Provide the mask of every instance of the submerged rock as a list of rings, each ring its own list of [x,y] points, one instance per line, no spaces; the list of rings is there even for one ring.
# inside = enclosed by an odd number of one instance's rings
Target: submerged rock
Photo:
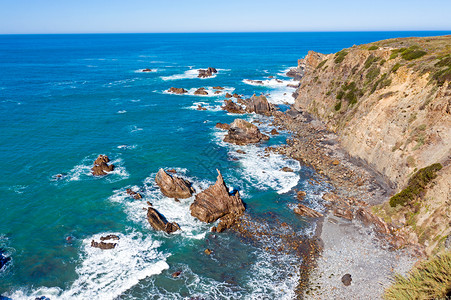
[[[99,155],[96,160],[95,159],[94,165],[91,169],[92,174],[95,176],[102,176],[107,175],[107,172],[109,172],[113,171],[115,166],[112,164],[108,165],[107,163],[111,160],[105,155]]]
[[[261,133],[257,126],[246,121],[241,119],[235,119],[235,121],[229,126],[231,126],[227,134],[224,139],[225,142],[227,142],[239,145],[246,145],[252,143],[257,143],[263,140],[268,140],[269,138],[268,136]]]
[[[148,207],[147,215],[147,219],[149,223],[154,229],[159,231],[163,231],[169,234],[181,229],[180,228],[179,225],[175,222],[168,222],[163,215],[162,215],[155,209],[151,207]]]
[[[161,191],[165,196],[170,198],[185,199],[191,197],[195,191],[192,187],[190,182],[176,176],[172,176],[167,173],[161,168],[156,175],[155,180]]]
[[[180,94],[184,94],[188,92],[188,91],[183,88],[179,88],[171,87],[168,91],[169,93]]]
[[[144,69],[143,68],[142,72],[152,72],[152,70],[148,68]]]
[[[126,193],[132,197],[137,200],[142,199],[142,195],[141,194],[130,189],[126,189]]]
[[[237,192],[230,194],[221,174],[217,169],[218,175],[216,183],[197,195],[196,196],[194,201],[190,207],[191,215],[203,222],[209,223],[213,222],[226,215],[231,214],[237,216],[241,215],[245,211],[245,207],[240,197],[239,192]]]

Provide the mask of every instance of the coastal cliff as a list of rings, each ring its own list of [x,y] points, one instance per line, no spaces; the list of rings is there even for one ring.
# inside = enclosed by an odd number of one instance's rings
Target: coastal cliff
[[[428,166],[438,163],[443,167],[431,176],[431,182],[406,205],[389,205],[388,201],[372,208],[375,213],[400,230],[405,232],[411,242],[419,243],[425,246],[426,253],[431,253],[441,248],[450,232],[451,211],[450,206],[451,190],[451,36],[438,37],[393,39],[352,47],[333,54],[326,55],[310,51],[304,59],[299,60],[299,68],[305,73],[295,94],[295,108],[308,112],[324,122],[328,129],[337,134],[344,149],[353,157],[361,159],[386,178],[395,190],[399,192],[410,184],[412,176]]]

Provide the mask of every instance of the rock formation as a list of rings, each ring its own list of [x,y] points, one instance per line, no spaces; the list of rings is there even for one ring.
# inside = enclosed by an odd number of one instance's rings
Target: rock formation
[[[217,71],[215,68],[210,67],[207,69],[199,69],[198,72],[198,77],[201,78],[205,78],[210,77],[214,74],[218,72]]]
[[[323,215],[320,213],[304,205],[300,204],[297,205],[299,206],[295,208],[294,211],[297,214],[314,218],[322,217]]]
[[[112,234],[102,237],[100,237],[101,242],[97,242],[93,240],[91,242],[91,247],[99,248],[100,249],[105,250],[114,249],[117,245],[117,243],[105,242],[106,241],[112,240],[116,240],[116,241],[120,239],[117,235],[113,235]]]
[[[254,94],[250,99],[246,99],[246,111],[250,113],[254,112],[258,114],[260,114],[269,115],[272,109],[267,99],[264,95],[257,96]]]
[[[246,121],[241,119],[235,119],[235,121],[230,125],[231,127],[228,132],[224,139],[225,142],[227,142],[239,145],[244,145],[252,143],[257,143],[263,140],[268,140],[269,137],[261,133],[257,126]]]
[[[144,69],[143,68],[142,72],[152,72],[152,70],[148,68]]]
[[[223,130],[228,130],[230,129],[230,125],[226,123],[217,123],[215,127]]]
[[[225,105],[221,108],[224,110],[225,110],[230,113],[243,114],[245,113],[245,111],[242,107],[231,100],[226,100],[228,99],[224,100]]]
[[[235,218],[240,215],[246,210],[238,192],[231,194],[228,189],[219,170],[218,170],[218,175],[216,183],[200,193],[196,195],[194,202],[190,205],[191,215],[203,222],[209,223],[213,222],[229,214]]]
[[[168,90],[169,93],[178,94],[184,94],[188,92],[188,91],[182,88],[178,88],[172,87]]]
[[[191,197],[194,192],[195,192],[191,185],[189,181],[183,179],[176,176],[172,176],[168,174],[162,169],[160,169],[157,174],[155,180],[161,191],[166,197],[179,199],[183,199]]]
[[[196,109],[196,110],[203,111],[207,110],[208,109],[204,107],[200,104],[199,103]]]
[[[199,88],[193,93],[196,95],[208,95],[208,93],[205,88],[201,87],[203,88]]]
[[[180,230],[180,228],[178,224],[174,222],[168,222],[163,215],[160,214],[157,210],[152,207],[148,207],[147,215],[147,219],[149,223],[154,229],[159,231],[163,231],[169,234],[174,232],[178,230]]]
[[[108,165],[107,163],[111,160],[105,155],[99,155],[96,160],[95,159],[94,165],[91,169],[93,175],[96,176],[100,176],[107,175],[107,172],[109,172],[113,171],[115,166],[112,164]]]
[[[132,197],[137,200],[142,199],[142,195],[141,194],[130,189],[126,189],[126,193]]]

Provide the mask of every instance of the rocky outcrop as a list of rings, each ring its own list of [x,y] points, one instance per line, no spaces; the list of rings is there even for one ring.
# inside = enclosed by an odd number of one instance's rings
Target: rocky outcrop
[[[106,173],[113,171],[115,166],[113,164],[107,165],[110,160],[107,155],[99,155],[95,161],[94,160],[94,165],[91,169],[92,174],[95,176],[103,176],[108,174]]]
[[[257,126],[246,121],[241,119],[235,119],[235,121],[230,125],[231,127],[228,132],[224,139],[225,142],[227,142],[239,145],[246,145],[252,143],[257,143],[263,140],[268,140],[269,138],[268,136],[261,133]]]
[[[130,189],[126,189],[126,193],[130,196],[137,200],[141,199],[143,198],[141,194]]]
[[[242,107],[231,100],[226,100],[228,99],[224,100],[225,105],[221,108],[224,110],[225,110],[230,113],[243,114],[246,112]]]
[[[236,216],[240,216],[245,210],[245,206],[240,197],[239,192],[230,193],[219,170],[217,170],[218,174],[216,183],[200,193],[196,195],[194,202],[190,206],[191,215],[203,222],[210,223],[215,221],[227,215],[231,218],[236,218]]]
[[[190,198],[195,191],[190,182],[184,179],[180,178],[176,176],[172,176],[168,174],[162,169],[160,169],[157,174],[155,180],[161,191],[166,197],[180,199]]]
[[[213,89],[218,90],[222,90],[225,88],[220,86],[216,86],[214,87],[213,88]]]
[[[226,123],[217,123],[215,127],[223,130],[228,130],[230,129],[230,125]]]
[[[267,99],[264,95],[257,96],[254,94],[251,98],[246,100],[246,111],[250,113],[254,112],[258,114],[269,115],[271,112],[272,108]]]
[[[217,71],[215,68],[210,67],[207,69],[199,69],[198,72],[198,77],[201,78],[205,78],[210,77],[214,74],[218,72]]]
[[[100,248],[98,249],[107,250],[113,249],[118,245],[116,244],[118,243],[108,242],[112,240],[114,241],[118,241],[120,238],[116,235],[111,234],[109,235],[100,237],[100,242],[97,242],[94,240],[91,241],[91,247]]]
[[[304,69],[299,67],[297,68],[293,68],[289,70],[286,74],[286,76],[293,78],[295,80],[299,80],[303,77],[304,73]]]
[[[203,111],[207,110],[208,109],[204,107],[200,104],[199,103],[196,109],[196,110]]]
[[[297,214],[304,216],[315,218],[321,217],[324,216],[320,213],[304,205],[300,204],[297,205],[299,206],[295,208],[294,211]]]
[[[168,90],[169,93],[178,94],[184,94],[188,92],[188,91],[182,88],[178,88],[172,87]]]
[[[228,98],[232,98],[232,95],[230,93],[226,93],[225,97]]]
[[[208,93],[205,88],[201,87],[203,88],[199,88],[193,93],[196,95],[208,95]]]
[[[180,230],[180,228],[178,224],[174,222],[168,222],[164,216],[160,214],[157,210],[152,207],[148,207],[147,215],[147,219],[152,228],[158,231],[163,231],[169,234],[174,232],[178,230]]]

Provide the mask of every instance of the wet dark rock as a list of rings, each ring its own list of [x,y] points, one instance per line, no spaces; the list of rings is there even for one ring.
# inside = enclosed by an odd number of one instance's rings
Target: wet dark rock
[[[216,183],[200,193],[196,195],[194,202],[190,206],[191,215],[203,222],[210,223],[226,215],[231,214],[238,216],[242,214],[245,210],[245,206],[240,197],[239,192],[230,193],[219,170],[217,170],[218,174]]]
[[[278,135],[279,133],[276,129],[272,129],[270,132],[271,135]]]
[[[188,92],[188,91],[183,88],[179,88],[171,87],[168,91],[169,93],[178,94],[184,94]]]
[[[141,194],[130,189],[126,189],[126,193],[132,197],[137,200],[142,199],[142,195]]]
[[[281,170],[281,171],[288,172],[293,172],[295,171],[291,168],[287,167],[283,167]]]
[[[157,174],[155,180],[161,191],[166,197],[172,198],[185,199],[191,197],[195,191],[192,187],[190,182],[184,179],[180,178],[176,176],[172,176],[168,174],[162,169],[160,169]]]
[[[113,171],[115,166],[113,164],[107,165],[110,160],[107,155],[99,155],[96,160],[95,159],[94,165],[91,169],[92,174],[95,176],[102,176],[107,175],[107,172],[109,172]]]
[[[142,72],[152,72],[152,70],[148,68],[144,69],[143,68]]]
[[[173,273],[172,276],[174,278],[176,278],[180,276],[182,272],[183,271],[177,271]]]
[[[201,78],[205,78],[210,77],[214,74],[218,72],[217,71],[215,68],[210,67],[207,69],[199,69],[198,72],[198,77]]]
[[[211,250],[207,248],[207,249],[204,250],[204,253],[208,255],[211,255],[212,253],[212,251]]]
[[[163,231],[169,234],[181,229],[180,228],[179,225],[175,222],[168,222],[164,216],[160,214],[157,210],[151,207],[147,207],[147,219],[149,223],[154,229],[159,231]]]
[[[228,98],[232,98],[232,95],[228,93],[226,93],[225,97]]]
[[[268,136],[261,133],[257,126],[246,121],[241,119],[235,119],[235,121],[231,124],[228,132],[224,139],[225,142],[231,143],[239,145],[245,145],[253,143],[257,143],[263,140],[268,140],[269,138]]]
[[[235,152],[242,154],[246,154],[246,152],[242,150],[240,150],[240,149]]]
[[[208,109],[204,107],[200,104],[198,104],[198,108],[197,106],[196,110],[203,111],[207,110]]]
[[[227,111],[230,113],[243,114],[246,112],[242,107],[231,100],[224,100],[225,105],[222,108],[222,109]]]
[[[119,236],[111,234],[109,235],[100,237],[101,242],[102,241],[111,240],[118,240],[120,239]]]
[[[100,248],[98,249],[107,250],[114,249],[117,245],[117,243],[108,243],[101,241],[102,242],[97,242],[93,240],[91,242],[91,247]]]
[[[213,89],[218,90],[223,90],[224,88],[220,86],[216,86],[214,87],[213,88]]]
[[[347,286],[351,285],[352,279],[351,275],[350,274],[346,274],[342,276],[341,280],[344,285]]]
[[[226,123],[217,123],[215,127],[221,129],[225,130],[229,130],[230,129],[230,125]]]

